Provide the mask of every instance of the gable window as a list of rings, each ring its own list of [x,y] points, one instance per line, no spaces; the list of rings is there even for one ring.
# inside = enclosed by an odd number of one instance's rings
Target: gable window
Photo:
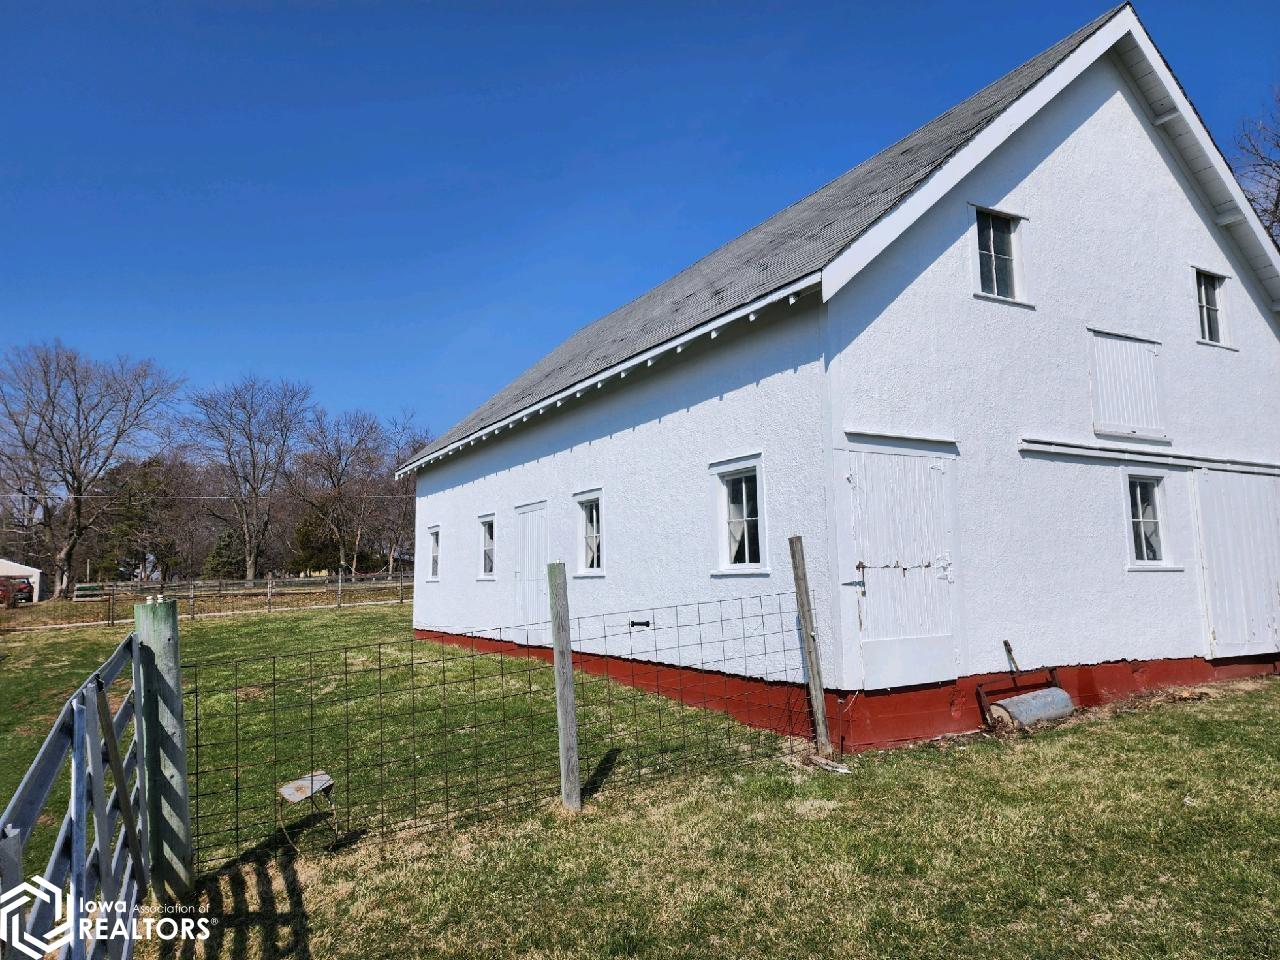
[[[430,555],[429,566],[429,579],[434,580],[439,579],[440,555],[440,531],[439,527],[435,527],[428,530]]]
[[[1014,237],[1016,221],[1010,217],[979,209],[977,213],[977,220],[980,286],[982,293],[1011,300],[1016,298],[1014,259]]]
[[[1160,563],[1164,558],[1162,549],[1158,497],[1161,479],[1152,477],[1130,476],[1128,481],[1130,518],[1133,551],[1132,558],[1137,563]]]
[[[582,536],[583,534],[581,565],[582,570],[588,572],[602,571],[604,565],[603,542],[603,533],[601,519],[601,502],[599,496],[585,498],[579,501],[582,517]]]
[[[481,553],[481,567],[480,576],[490,578],[494,577],[495,563],[495,527],[494,518],[490,516],[480,518],[482,552]]]
[[[1200,339],[1205,342],[1215,344],[1223,344],[1220,301],[1220,292],[1223,281],[1222,277],[1197,269],[1196,280],[1200,329]]]

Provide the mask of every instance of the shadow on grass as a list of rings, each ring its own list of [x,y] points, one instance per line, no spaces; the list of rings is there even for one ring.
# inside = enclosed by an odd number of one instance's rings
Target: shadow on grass
[[[595,766],[587,780],[583,784],[581,790],[581,796],[583,800],[589,799],[602,789],[605,783],[616,767],[621,752],[620,748],[610,748],[601,758]]]
[[[233,960],[249,956],[309,960],[313,957],[310,946],[310,928],[296,866],[299,854],[279,828],[275,833],[203,879],[191,898],[213,921],[209,938],[202,943],[190,940],[164,941],[157,954],[163,960],[193,960],[197,957]],[[321,849],[327,853],[350,847],[364,836],[365,830],[349,832]],[[297,825],[301,832],[327,820],[326,814],[312,814]]]

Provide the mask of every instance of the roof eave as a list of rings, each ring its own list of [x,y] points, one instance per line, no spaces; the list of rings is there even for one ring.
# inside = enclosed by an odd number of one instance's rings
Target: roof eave
[[[395,473],[396,480],[500,433],[513,429],[530,418],[562,406],[569,400],[581,399],[587,389],[600,390],[606,381],[614,378],[625,379],[634,368],[652,366],[657,359],[666,353],[683,351],[686,345],[705,336],[716,336],[722,327],[744,318],[752,322],[763,308],[784,300],[793,302],[801,294],[820,287],[822,273],[816,271],[770,293],[734,308],[683,333],[576,382],[564,389],[541,399],[496,422],[474,431],[446,446],[429,454],[421,454],[402,465]]]

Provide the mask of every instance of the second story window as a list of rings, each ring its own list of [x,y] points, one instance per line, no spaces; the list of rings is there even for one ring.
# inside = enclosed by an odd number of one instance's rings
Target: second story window
[[[1200,339],[1205,342],[1217,344],[1223,343],[1220,307],[1220,290],[1224,278],[1201,270],[1196,270],[1196,279],[1200,329]]]
[[[981,291],[985,294],[1008,299],[1016,299],[1014,261],[1014,242],[1015,220],[1009,217],[983,210],[977,210],[978,245]]]

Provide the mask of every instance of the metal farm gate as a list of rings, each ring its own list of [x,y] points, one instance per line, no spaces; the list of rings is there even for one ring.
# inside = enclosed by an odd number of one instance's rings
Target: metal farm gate
[[[190,840],[184,819],[186,782],[180,700],[177,696],[177,630],[162,631],[155,605],[139,605],[139,630],[128,635],[63,705],[52,728],[0,819],[0,935],[5,957],[42,957],[51,952],[62,958],[130,958],[134,946],[130,923],[149,889],[165,900],[181,896],[191,883]],[[43,811],[65,803],[65,813],[56,819]],[[81,935],[82,923],[88,923],[89,935]]]

